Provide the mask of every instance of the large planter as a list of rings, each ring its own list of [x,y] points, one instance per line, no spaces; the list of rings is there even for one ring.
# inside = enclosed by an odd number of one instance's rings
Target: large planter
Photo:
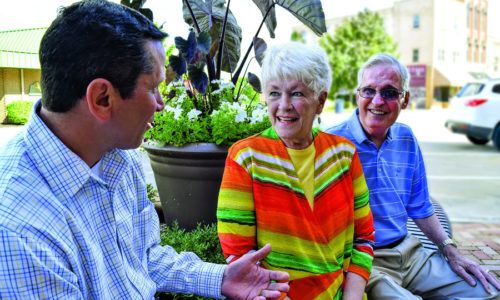
[[[176,220],[181,228],[190,229],[196,228],[197,223],[211,223],[216,221],[216,215],[217,199],[223,173],[225,161],[227,154],[227,147],[220,146],[210,143],[197,143],[179,147],[169,146],[159,147],[148,144],[143,145],[149,156],[159,195],[166,224]]]

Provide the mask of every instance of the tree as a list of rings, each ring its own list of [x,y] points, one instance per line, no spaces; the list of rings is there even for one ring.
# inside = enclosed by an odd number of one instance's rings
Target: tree
[[[365,10],[353,17],[345,20],[335,31],[333,36],[327,32],[320,40],[320,46],[325,49],[328,55],[330,66],[332,68],[333,78],[330,94],[333,98],[344,93],[348,93],[350,102],[352,101],[353,91],[356,87],[357,83],[357,72],[365,61],[374,54],[382,52],[396,56],[397,45],[384,29],[384,22],[379,13]]]

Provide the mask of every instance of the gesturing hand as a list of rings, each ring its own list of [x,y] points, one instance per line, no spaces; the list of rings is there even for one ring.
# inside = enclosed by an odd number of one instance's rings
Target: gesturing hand
[[[287,292],[289,288],[288,281],[290,276],[285,272],[268,270],[259,266],[257,262],[267,256],[271,250],[271,246],[267,244],[256,252],[246,254],[236,261],[228,266],[224,273],[221,290],[222,294],[228,298],[232,299],[259,300],[264,300],[267,298],[278,298],[282,292]]]
[[[500,290],[500,282],[492,275],[486,270],[482,268],[475,262],[465,257],[459,253],[457,249],[451,246],[449,246],[445,248],[444,247],[443,252],[447,258],[451,268],[469,284],[472,286],[476,286],[476,281],[473,277],[477,278],[488,292],[491,293],[492,291],[490,284],[494,286],[498,290]]]

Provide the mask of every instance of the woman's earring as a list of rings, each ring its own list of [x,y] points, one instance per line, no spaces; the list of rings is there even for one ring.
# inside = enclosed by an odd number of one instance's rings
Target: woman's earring
[[[318,124],[321,124],[321,118],[319,114],[318,115],[317,120]]]

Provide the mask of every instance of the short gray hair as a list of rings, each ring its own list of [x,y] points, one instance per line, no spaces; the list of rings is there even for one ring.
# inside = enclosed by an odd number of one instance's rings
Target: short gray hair
[[[323,91],[329,92],[332,80],[332,74],[329,66],[328,59],[324,50],[318,46],[308,45],[296,42],[290,42],[284,44],[276,45],[271,47],[266,50],[262,66],[261,76],[262,80],[262,90],[264,91],[270,81],[278,79],[282,80],[291,79],[300,81],[306,85],[313,91],[316,97]]]
[[[379,53],[370,57],[362,66],[358,72],[357,81],[358,79],[358,87],[359,89],[363,79],[363,75],[366,70],[378,65],[390,65],[394,67],[396,71],[398,71],[403,91],[408,91],[409,89],[410,74],[406,66],[402,64],[399,60],[392,56],[388,54],[383,53]]]

